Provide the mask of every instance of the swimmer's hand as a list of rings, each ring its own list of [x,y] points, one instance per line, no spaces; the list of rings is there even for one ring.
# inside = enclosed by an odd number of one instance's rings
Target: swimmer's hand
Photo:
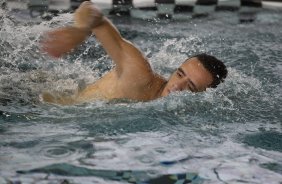
[[[90,30],[102,24],[103,20],[103,14],[92,2],[88,1],[84,1],[75,12],[74,15],[74,26],[79,28],[88,29]]]
[[[42,50],[51,56],[58,58],[70,52],[85,41],[87,37],[91,35],[91,30],[96,27],[103,23],[104,17],[101,11],[91,2],[85,0],[75,12],[74,17],[74,26],[65,27],[56,29],[48,32],[44,34],[41,42]]]
[[[86,39],[87,37],[91,35],[91,31],[90,30],[81,28],[70,26],[67,27],[59,28],[48,32],[43,35],[43,39],[41,41],[41,48],[43,52],[45,52],[51,56],[58,58],[70,52],[76,47],[83,43]]]
[[[39,97],[41,102],[46,103],[56,104],[59,105],[71,105],[76,104],[78,103],[75,98],[75,96],[71,95],[73,96],[66,96],[62,94],[52,94],[48,92],[43,92]]]

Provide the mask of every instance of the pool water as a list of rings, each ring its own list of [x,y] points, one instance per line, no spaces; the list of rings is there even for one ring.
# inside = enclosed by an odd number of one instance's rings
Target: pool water
[[[39,96],[42,91],[67,94],[72,94],[80,87],[93,82],[112,67],[112,63],[93,36],[73,53],[57,60],[42,54],[38,47],[41,34],[52,28],[71,23],[72,14],[63,14],[50,21],[31,20],[26,14],[17,12],[7,12],[0,10],[0,174],[0,183],[18,182],[25,183],[168,183],[258,183],[281,184],[282,178],[282,57],[282,12],[260,11],[253,22],[245,24],[239,23],[237,13],[218,13],[202,18],[190,19],[185,21],[153,20],[147,21],[120,17],[112,19],[123,36],[137,45],[149,59],[153,69],[166,77],[188,57],[203,52],[214,55],[224,61],[228,67],[229,74],[225,83],[216,88],[203,93],[178,92],[167,97],[148,102],[131,102],[126,100],[112,101],[98,101],[72,106],[60,106],[42,103]]]

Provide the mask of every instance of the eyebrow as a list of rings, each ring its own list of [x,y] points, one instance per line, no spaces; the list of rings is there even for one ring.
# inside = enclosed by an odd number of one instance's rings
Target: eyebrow
[[[199,91],[198,90],[196,86],[190,79],[189,77],[188,79],[189,85],[190,83],[193,89],[192,93],[193,92]],[[183,74],[185,76],[187,76],[183,69],[181,68],[176,69]]]

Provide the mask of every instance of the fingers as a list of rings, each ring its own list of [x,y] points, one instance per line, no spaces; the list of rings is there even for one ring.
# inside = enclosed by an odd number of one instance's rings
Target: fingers
[[[40,94],[39,98],[41,102],[54,103],[55,101],[55,97],[51,94],[47,92],[42,92],[44,93]]]
[[[90,1],[85,1],[82,3],[81,4],[79,7],[80,8],[88,7],[93,6],[95,6],[94,3],[93,3]]]
[[[74,22],[76,27],[86,28],[91,29],[101,24],[103,15],[102,13],[92,2],[86,1],[81,4],[79,8],[75,11],[74,18],[75,21]]]

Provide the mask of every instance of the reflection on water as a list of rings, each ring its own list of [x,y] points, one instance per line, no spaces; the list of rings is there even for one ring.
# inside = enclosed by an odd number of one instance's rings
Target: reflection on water
[[[245,136],[243,142],[248,145],[265,149],[270,150],[272,150],[282,152],[282,134],[278,132],[273,132],[269,131],[271,132],[262,132]]]
[[[155,184],[162,183],[171,184],[179,182],[184,183],[200,184],[203,183],[203,179],[200,178],[197,174],[193,173],[185,173],[170,175],[163,175],[156,178],[152,178],[151,173],[154,173],[154,171],[121,171],[101,170],[97,170],[78,167],[72,165],[66,164],[56,164],[41,168],[35,169],[28,171],[17,171],[22,174],[37,173],[49,173],[66,176],[95,176],[103,178],[108,180],[112,180],[131,183],[138,183]]]
[[[281,12],[261,12],[254,23],[240,24],[232,13],[219,13],[206,18],[189,20],[185,22],[128,20],[124,17],[114,20],[123,35],[139,46],[150,60],[152,67],[167,78],[173,70],[188,57],[200,52],[207,52],[224,60],[228,67],[229,75],[225,83],[214,89],[210,89],[206,92],[197,94],[180,92],[151,102],[131,102],[124,100],[112,102],[100,101],[73,106],[63,107],[40,102],[39,96],[42,91],[46,91],[72,94],[83,84],[91,83],[112,67],[111,62],[93,36],[72,54],[56,61],[39,52],[38,42],[42,33],[50,28],[71,23],[71,14],[64,14],[48,22],[33,22],[29,20],[18,19],[11,14],[0,10],[0,173],[0,184],[10,181],[28,183],[44,182],[49,183],[69,182],[74,183],[115,183],[123,182],[172,183],[178,181],[189,183],[278,183],[282,181],[281,170],[281,113],[281,65],[282,53]]]

